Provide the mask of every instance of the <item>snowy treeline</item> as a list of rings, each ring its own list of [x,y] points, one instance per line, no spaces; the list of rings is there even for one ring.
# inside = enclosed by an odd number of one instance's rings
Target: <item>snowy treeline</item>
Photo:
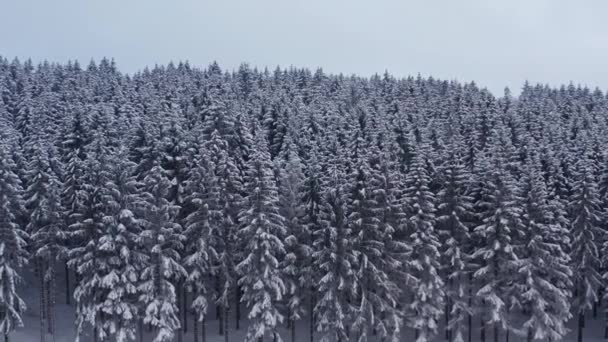
[[[76,306],[76,325],[82,334],[94,334],[96,342],[142,340],[142,330],[155,332],[155,342],[182,341],[185,319],[196,317],[194,341],[205,340],[205,322],[212,311],[227,342],[233,329],[248,329],[247,340],[365,341],[372,338],[390,342],[407,333],[421,342],[440,336],[450,341],[497,341],[512,333],[544,341],[560,341],[571,318],[579,321],[581,341],[586,315],[600,314],[606,279],[608,184],[608,99],[602,92],[569,85],[558,89],[524,84],[521,95],[496,97],[478,85],[412,77],[398,80],[389,74],[364,79],[301,69],[258,71],[244,64],[235,72],[224,72],[215,63],[201,70],[184,63],[159,66],[130,76],[120,73],[109,59],[83,67],[76,63],[34,65],[0,58],[0,331],[7,337],[26,321],[19,289],[24,272],[35,273],[40,294],[41,340],[54,332],[57,300]],[[295,321],[310,324],[308,333],[296,335]],[[58,287],[58,273],[66,276],[67,288]],[[289,336],[280,336],[277,327],[291,328]]]

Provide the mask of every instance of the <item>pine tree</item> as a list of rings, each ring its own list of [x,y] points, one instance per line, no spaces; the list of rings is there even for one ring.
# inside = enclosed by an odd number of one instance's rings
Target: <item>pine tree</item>
[[[357,261],[352,251],[352,236],[348,227],[347,208],[348,199],[346,184],[346,178],[343,170],[344,162],[339,160],[333,160],[329,158],[339,158],[340,154],[337,141],[333,141],[329,147],[334,151],[328,158],[327,172],[323,184],[323,198],[319,220],[320,228],[314,232],[314,250],[313,254],[314,268],[320,271],[317,280],[317,294],[318,298],[314,310],[315,316],[316,330],[322,334],[320,341],[324,342],[348,340],[349,325],[354,308],[349,302],[354,293],[353,287],[355,279],[355,272],[353,268]]]
[[[152,325],[158,330],[153,342],[163,342],[172,341],[176,330],[180,328],[180,320],[178,314],[176,289],[172,283],[186,276],[186,272],[180,262],[180,256],[178,251],[182,249],[185,237],[181,233],[181,227],[175,220],[178,209],[167,200],[170,183],[164,176],[161,166],[156,162],[144,178],[143,193],[144,200],[141,204],[144,212],[143,229],[138,240],[144,247],[148,261],[141,274],[141,282],[139,286],[140,300],[144,307],[144,323]]]
[[[101,221],[104,228],[99,237],[91,242],[97,247],[84,256],[85,262],[80,265],[81,279],[75,294],[79,301],[80,327],[85,321],[95,328],[95,338],[101,341],[113,341],[122,342],[135,339],[137,321],[139,316],[138,289],[139,275],[144,264],[145,258],[136,242],[141,229],[136,204],[141,201],[139,197],[139,185],[133,173],[135,165],[126,158],[126,150],[115,155],[117,162],[106,170],[104,187],[100,196],[104,203],[101,214]]]
[[[9,342],[9,335],[17,328],[23,326],[23,315],[26,309],[26,304],[18,294],[17,289],[22,280],[19,271],[27,262],[28,255],[26,249],[26,234],[17,223],[15,208],[23,208],[21,183],[13,170],[15,166],[5,150],[5,146],[1,144],[0,149],[0,294],[0,331],[3,335],[5,342]]]
[[[217,228],[214,224],[221,215],[213,205],[214,198],[210,192],[211,182],[215,177],[213,170],[209,167],[205,149],[202,149],[200,154],[195,159],[195,165],[186,184],[186,191],[189,195],[184,200],[191,206],[192,212],[186,217],[184,234],[186,238],[184,264],[188,275],[186,281],[194,294],[192,307],[196,314],[197,321],[204,322],[207,314],[208,304],[208,293],[211,287],[210,278],[215,272],[213,266],[217,264],[218,256],[216,249],[218,233]],[[198,332],[195,324],[195,334]]]
[[[280,313],[278,304],[282,299],[286,291],[282,272],[279,267],[281,259],[285,252],[283,241],[286,232],[284,219],[279,210],[279,197],[267,144],[262,134],[257,134],[255,138],[254,152],[249,161],[245,181],[246,196],[239,217],[242,227],[239,232],[239,238],[245,243],[243,260],[237,265],[236,269],[240,277],[238,281],[243,290],[243,298],[250,310],[249,316],[250,324],[246,341],[255,341],[262,339],[268,331],[278,340],[282,340],[276,329],[278,324],[282,322],[285,317]]]
[[[29,183],[25,193],[26,207],[29,211],[30,219],[26,228],[31,237],[32,253],[36,261],[36,267],[41,283],[41,312],[45,313],[40,317],[46,321],[42,326],[47,328],[48,334],[54,334],[55,320],[54,310],[55,304],[56,261],[65,254],[64,246],[66,237],[63,225],[62,207],[60,201],[60,186],[56,175],[52,169],[52,159],[56,157],[49,147],[43,147],[41,141],[37,146],[29,168]]]
[[[446,338],[455,342],[464,342],[464,330],[463,323],[468,316],[472,314],[472,310],[469,306],[469,289],[471,285],[469,279],[471,268],[471,255],[472,244],[469,224],[473,217],[472,198],[468,193],[471,174],[466,168],[461,152],[463,149],[460,137],[453,137],[453,141],[448,145],[446,158],[439,171],[443,176],[441,189],[437,197],[437,225],[442,246],[441,250],[443,258],[442,263],[442,270],[444,274],[444,282],[446,286]]]
[[[304,200],[304,185],[305,177],[301,160],[292,147],[287,154],[288,158],[280,173],[279,192],[280,213],[284,217],[286,229],[285,246],[285,256],[281,266],[285,276],[285,281],[289,324],[291,331],[292,342],[295,340],[296,328],[296,322],[304,318],[305,312],[305,295],[310,285],[310,280],[312,273],[309,261],[312,251],[312,247],[310,243],[310,234],[305,223]]]
[[[523,329],[527,334],[528,340],[537,339],[561,340],[567,332],[566,324],[570,317],[570,301],[572,284],[571,280],[572,272],[569,266],[569,257],[562,248],[559,242],[561,230],[561,223],[555,218],[552,203],[549,199],[546,187],[541,175],[538,158],[533,155],[529,161],[523,180],[523,193],[526,194],[522,216],[527,243],[522,246],[522,257],[518,262],[518,272],[521,279],[521,299],[526,319],[523,325]]]
[[[605,285],[600,274],[600,258],[599,254],[602,242],[605,241],[605,233],[600,227],[601,218],[597,188],[589,160],[583,155],[576,164],[576,172],[573,187],[573,194],[568,207],[572,218],[571,223],[572,246],[571,255],[574,287],[573,310],[578,316],[579,342],[583,339],[582,335],[585,319],[585,311],[590,310],[598,299],[598,289]]]
[[[439,318],[443,310],[444,298],[443,282],[439,274],[439,242],[435,228],[436,217],[435,200],[434,194],[429,190],[430,178],[427,172],[427,147],[422,141],[418,146],[405,180],[405,188],[407,227],[413,246],[417,246],[412,253],[409,266],[412,270],[412,275],[417,279],[412,290],[412,300],[408,308],[412,317],[408,323],[412,328],[416,329],[416,342],[423,342],[430,341],[436,332]]]
[[[498,340],[499,328],[511,329],[510,324],[509,308],[518,304],[514,283],[518,258],[515,249],[519,234],[522,230],[520,189],[511,174],[507,171],[504,154],[500,152],[504,143],[502,132],[498,132],[492,143],[492,155],[488,154],[480,158],[479,168],[481,188],[478,192],[478,197],[475,207],[478,212],[480,224],[474,229],[476,241],[479,245],[471,256],[475,259],[474,279],[479,287],[475,294],[480,303],[479,309],[482,314],[482,335],[485,334],[485,325],[494,323],[494,341]]]

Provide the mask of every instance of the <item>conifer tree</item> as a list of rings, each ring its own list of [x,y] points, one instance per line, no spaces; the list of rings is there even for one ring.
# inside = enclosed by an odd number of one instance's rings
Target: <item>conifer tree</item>
[[[243,260],[237,265],[236,269],[240,277],[238,282],[243,290],[243,298],[250,310],[249,316],[250,324],[246,339],[252,342],[263,338],[267,333],[271,333],[276,339],[280,340],[277,330],[277,325],[283,321],[284,317],[279,310],[279,303],[283,298],[286,290],[282,272],[279,266],[285,251],[283,240],[286,232],[284,219],[279,210],[279,197],[267,143],[264,136],[259,131],[255,138],[254,151],[249,161],[245,181],[246,196],[239,217],[242,227],[239,232],[239,237],[245,243]]]
[[[600,274],[600,258],[599,254],[602,243],[605,239],[605,233],[600,227],[601,218],[597,188],[590,162],[584,154],[577,163],[573,187],[573,194],[569,204],[569,209],[571,217],[571,227],[572,243],[571,256],[574,287],[573,306],[574,313],[578,315],[578,338],[579,342],[583,340],[583,329],[585,325],[585,312],[591,309],[598,298],[598,289],[603,287],[604,283]]]
[[[163,173],[161,166],[156,162],[144,178],[142,207],[144,212],[143,228],[138,240],[144,247],[146,257],[148,261],[141,274],[141,282],[139,286],[140,300],[144,307],[144,322],[156,328],[156,335],[153,342],[163,342],[172,341],[176,330],[180,328],[180,322],[177,305],[177,296],[174,282],[186,276],[186,272],[180,262],[180,256],[178,251],[182,249],[185,237],[181,234],[181,228],[175,220],[178,209],[167,200],[170,183]]]
[[[10,334],[17,328],[23,326],[23,316],[27,306],[17,291],[22,281],[20,274],[21,268],[27,264],[26,234],[17,223],[15,208],[23,208],[22,194],[23,190],[19,179],[13,171],[15,166],[8,155],[4,145],[0,145],[0,294],[0,332],[4,337],[4,342],[9,342]]]
[[[526,320],[523,325],[523,329],[529,341],[533,339],[548,339],[554,341],[561,340],[567,332],[566,323],[571,316],[570,312],[571,282],[572,273],[569,264],[570,260],[560,244],[561,222],[557,220],[551,207],[553,202],[549,199],[545,184],[540,173],[538,160],[536,155],[532,155],[526,168],[523,180],[524,205],[522,218],[526,243],[521,248],[522,257],[518,262],[518,272],[521,279],[521,304],[525,308],[524,313]]]
[[[411,290],[412,294],[412,300],[408,307],[411,317],[407,324],[416,330],[416,342],[426,342],[432,339],[437,330],[439,318],[443,310],[444,296],[443,282],[439,274],[439,242],[435,228],[436,219],[435,198],[434,194],[429,190],[430,178],[427,172],[427,145],[420,141],[405,180],[405,191],[407,223],[407,227],[413,245],[418,247],[413,250],[409,267],[412,269],[412,275],[417,279]]]
[[[316,330],[322,334],[320,341],[324,342],[335,341],[348,341],[349,326],[354,308],[349,302],[354,294],[353,286],[355,279],[355,272],[353,268],[357,261],[352,251],[352,236],[348,225],[347,208],[348,199],[346,183],[346,178],[343,171],[344,161],[339,160],[340,149],[336,140],[330,144],[331,154],[327,156],[327,173],[323,182],[323,200],[319,219],[320,228],[314,232],[314,250],[313,254],[314,268],[319,270],[317,293],[318,298],[314,310],[315,316]]]

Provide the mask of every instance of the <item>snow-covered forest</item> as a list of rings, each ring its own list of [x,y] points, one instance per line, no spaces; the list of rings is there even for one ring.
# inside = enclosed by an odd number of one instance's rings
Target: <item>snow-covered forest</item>
[[[82,341],[203,341],[211,335],[234,342],[237,330],[248,341],[493,341],[523,340],[561,341],[571,329],[580,342],[604,333],[602,324],[590,325],[591,320],[605,321],[603,300],[608,276],[608,98],[602,91],[567,85],[558,88],[524,83],[519,96],[493,94],[477,84],[418,77],[396,78],[388,73],[368,78],[327,74],[321,70],[295,69],[257,70],[245,64],[231,73],[214,64],[201,70],[184,63],[157,66],[132,75],[122,74],[108,58],[88,65],[21,62],[0,57],[0,332],[8,341],[21,330],[36,325],[40,342],[54,341],[59,320],[71,320]],[[40,300],[25,304],[26,290]],[[74,309],[67,314],[57,307]]]

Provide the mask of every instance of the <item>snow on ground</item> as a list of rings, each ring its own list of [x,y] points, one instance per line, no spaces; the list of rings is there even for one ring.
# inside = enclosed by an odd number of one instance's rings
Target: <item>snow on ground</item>
[[[28,306],[27,311],[23,317],[25,326],[10,335],[11,342],[40,342],[39,295],[35,280],[29,273],[20,287],[20,292]],[[58,277],[59,283],[56,289],[57,299],[56,312],[56,332],[54,338],[48,334],[45,342],[74,342],[76,337],[75,320],[75,308],[65,304],[65,288],[63,282],[64,276],[60,271]],[[604,330],[605,322],[602,314],[598,314],[598,318],[594,319],[589,315],[587,327],[584,332],[584,342],[590,342],[608,341],[604,336]],[[218,335],[218,321],[212,316],[207,323],[207,342],[223,342],[225,337]],[[234,328],[234,315],[231,321],[230,341],[238,342],[243,341],[246,334],[247,323],[244,319],[241,323],[241,328],[237,332]],[[308,322],[299,322],[297,327],[296,342],[309,342]],[[574,319],[571,323],[571,331],[563,341],[568,342],[577,341]],[[401,341],[414,342],[414,330],[408,329],[402,333]],[[184,336],[183,342],[194,342],[192,331],[193,319],[190,319],[188,327],[188,331]],[[280,332],[284,341],[290,342],[290,333],[283,328]],[[511,335],[509,342],[523,342],[527,339]],[[94,342],[89,331],[89,336],[81,336],[80,342]],[[488,329],[486,342],[493,342],[493,329]],[[442,329],[434,342],[446,341]],[[153,333],[145,335],[144,341],[149,342],[153,340]],[[474,341],[479,342],[479,331],[475,331],[474,336]],[[241,315],[246,316],[247,311],[243,307]],[[505,335],[500,335],[500,342],[505,341]],[[210,315],[214,315],[215,310],[210,309]],[[372,337],[371,341],[381,341]],[[477,328],[480,322],[474,322]],[[273,341],[269,336],[266,341]]]

